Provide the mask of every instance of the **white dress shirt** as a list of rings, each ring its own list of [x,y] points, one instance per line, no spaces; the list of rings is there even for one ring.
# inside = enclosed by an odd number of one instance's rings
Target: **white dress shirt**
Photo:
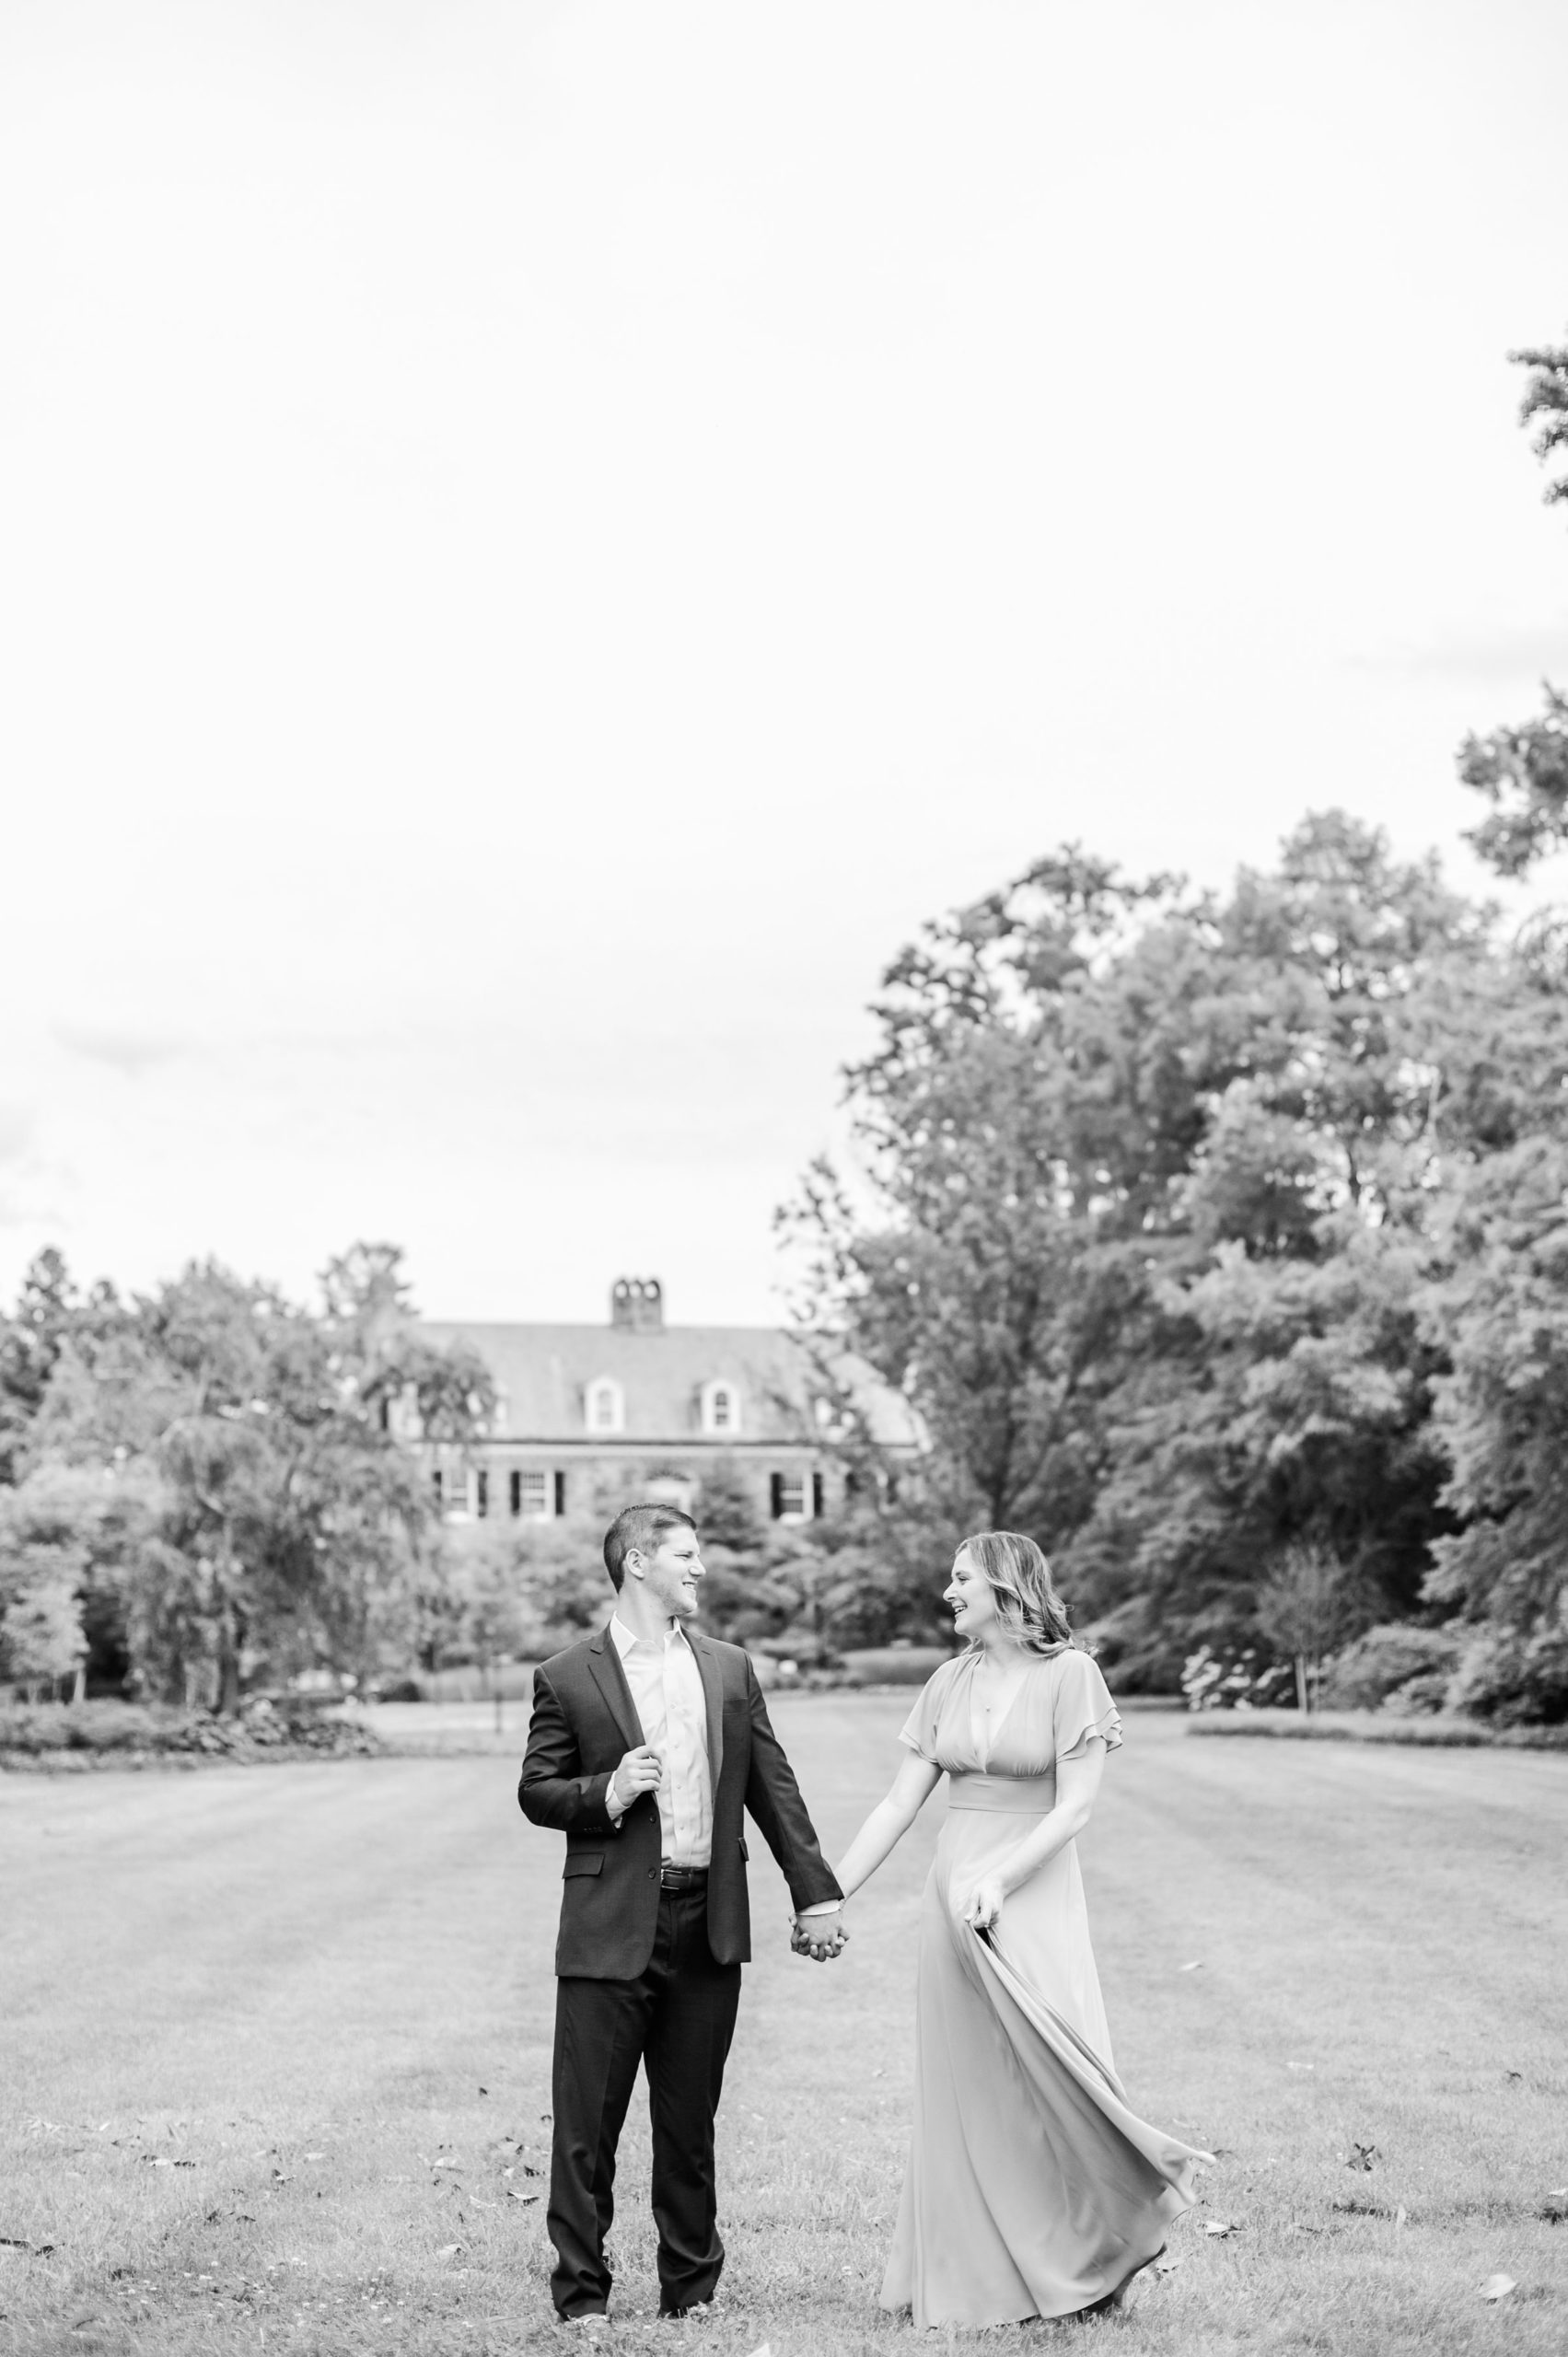
[[[713,1829],[712,1794],[705,1694],[696,1658],[678,1621],[671,1623],[661,1640],[638,1639],[616,1615],[610,1620],[610,1632],[621,1659],[646,1743],[659,1757],[662,1773],[656,1795],[661,1821],[663,1864],[704,1869],[711,1864]],[[606,1805],[617,1825],[624,1812],[610,1797]]]

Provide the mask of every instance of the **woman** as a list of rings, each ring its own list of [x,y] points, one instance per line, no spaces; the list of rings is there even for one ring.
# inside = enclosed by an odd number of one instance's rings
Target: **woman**
[[[1094,1805],[1107,1752],[1121,1746],[1120,1719],[1095,1662],[1072,1645],[1064,1609],[1038,1546],[1015,1533],[987,1533],[963,1544],[944,1597],[970,1647],[930,1679],[900,1735],[911,1753],[837,1870],[846,1898],[868,1879],[907,1830],[945,1771],[950,1777],[949,1806],[923,1902],[918,1978],[916,2083],[912,2145],[881,2305],[912,2308],[916,2326],[983,2325],[1059,2316],[1119,2304],[1130,2281],[1162,2249],[1167,2224],[1191,2204],[1193,2165],[1209,2158],[1136,2119],[1114,2073],[1074,1844]]]

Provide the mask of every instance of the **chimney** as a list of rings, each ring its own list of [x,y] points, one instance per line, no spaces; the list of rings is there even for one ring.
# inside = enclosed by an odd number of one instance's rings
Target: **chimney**
[[[663,1308],[662,1287],[656,1279],[622,1278],[614,1283],[611,1295],[611,1323],[613,1328],[636,1333],[654,1333],[663,1330]]]

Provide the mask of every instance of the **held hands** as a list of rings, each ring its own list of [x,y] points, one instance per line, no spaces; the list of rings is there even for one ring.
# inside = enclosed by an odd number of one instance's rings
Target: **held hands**
[[[622,1813],[645,1793],[656,1792],[661,1782],[662,1771],[659,1756],[651,1747],[644,1746],[626,1752],[611,1775],[606,1797]]]
[[[800,1956],[808,1956],[817,1962],[834,1960],[846,1945],[850,1935],[843,1925],[842,1908],[830,1912],[796,1914],[793,1917],[790,1943],[792,1952]]]

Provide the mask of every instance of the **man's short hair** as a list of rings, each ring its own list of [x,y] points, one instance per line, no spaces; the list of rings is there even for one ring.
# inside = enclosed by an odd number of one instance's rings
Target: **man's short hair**
[[[621,1511],[608,1531],[603,1543],[604,1561],[612,1585],[618,1594],[623,1585],[625,1559],[634,1550],[646,1555],[656,1552],[668,1531],[679,1527],[697,1528],[693,1517],[674,1505],[663,1502],[635,1504]]]

